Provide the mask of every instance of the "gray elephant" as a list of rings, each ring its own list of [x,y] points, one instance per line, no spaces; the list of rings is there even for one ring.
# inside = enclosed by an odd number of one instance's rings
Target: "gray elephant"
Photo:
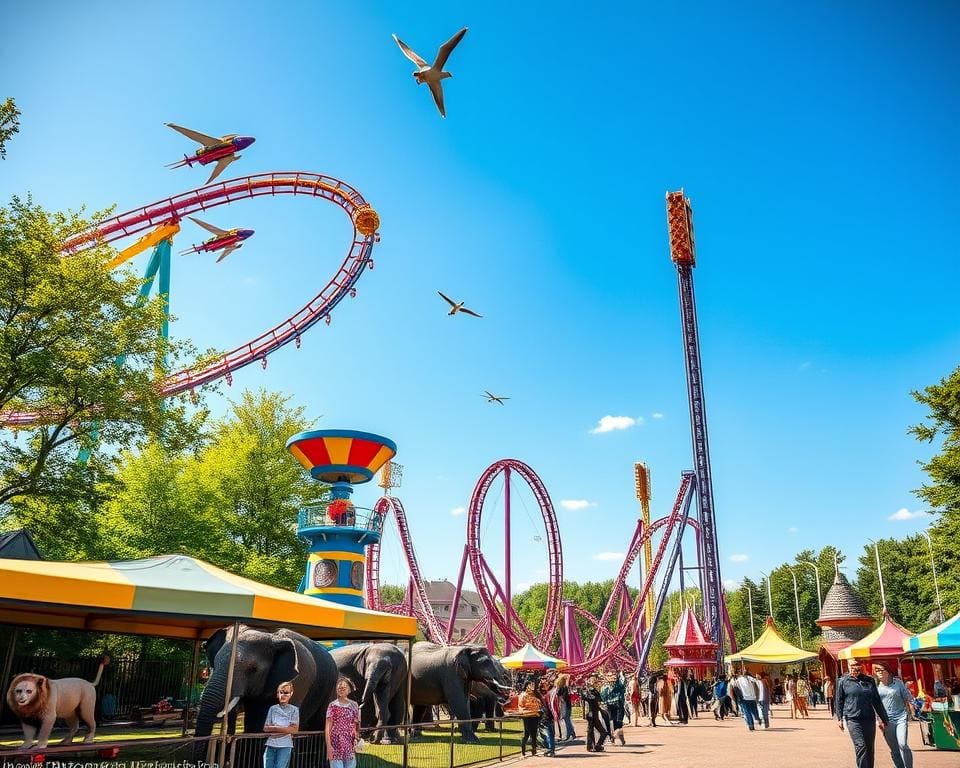
[[[262,732],[269,707],[277,702],[276,690],[280,683],[290,681],[294,683],[294,695],[291,702],[300,708],[300,730],[322,730],[327,704],[334,698],[337,675],[336,665],[326,649],[303,635],[285,628],[270,632],[240,625],[230,702],[225,702],[226,684],[233,638],[233,626],[219,630],[206,642],[206,654],[213,669],[201,696],[197,715],[195,736],[210,736],[213,724],[226,705],[229,712],[229,732],[235,732],[237,705],[242,702],[244,713],[244,731],[250,733]],[[206,752],[206,746],[198,743],[197,752]]]
[[[470,721],[469,687],[473,681],[484,683],[490,690],[508,693],[510,686],[502,681],[503,669],[485,647],[477,645],[442,647],[429,642],[419,642],[414,645],[411,665],[413,718],[414,723],[423,722],[427,709],[436,705],[445,705],[451,717],[461,721]],[[478,742],[472,723],[460,722],[461,739],[466,742]]]
[[[384,730],[389,726],[397,726],[405,723],[407,663],[404,653],[392,643],[380,642],[348,645],[330,652],[340,674],[350,679],[356,688],[354,697],[361,706],[361,727],[368,728],[376,726],[377,730],[373,740],[378,744],[382,737],[389,744],[396,729]]]

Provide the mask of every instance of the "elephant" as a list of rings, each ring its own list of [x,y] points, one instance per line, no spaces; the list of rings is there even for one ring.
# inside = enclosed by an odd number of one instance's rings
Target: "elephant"
[[[321,645],[294,631],[284,628],[271,632],[240,625],[230,701],[226,705],[229,715],[229,731],[233,734],[236,724],[237,704],[242,702],[244,713],[244,731],[250,733],[262,732],[269,707],[277,702],[276,691],[281,682],[292,681],[295,688],[292,703],[300,708],[300,730],[322,730],[327,705],[334,697],[337,678],[337,668],[328,651]],[[233,637],[233,626],[217,630],[206,644],[206,655],[212,667],[211,675],[204,688],[198,708],[195,731],[197,737],[210,736],[214,722],[225,707],[226,685]],[[206,753],[206,744],[198,744],[197,751]]]
[[[494,731],[496,728],[493,718],[503,713],[500,697],[485,684],[477,682],[471,682],[469,695],[471,719],[476,720],[485,719],[484,728],[488,731]]]
[[[474,681],[484,683],[492,691],[508,692],[511,686],[503,682],[505,671],[485,647],[477,645],[443,647],[426,641],[414,643],[411,666],[413,719],[414,723],[422,722],[427,709],[435,705],[444,704],[451,717],[460,721],[461,739],[465,742],[478,742],[470,719],[469,686]]]
[[[387,726],[397,726],[405,723],[407,663],[405,653],[389,642],[350,644],[333,650],[331,654],[339,673],[351,680],[355,687],[354,697],[361,706],[361,727],[366,728],[376,726],[377,730],[373,741],[378,744],[382,737],[389,743],[395,730],[386,731]]]

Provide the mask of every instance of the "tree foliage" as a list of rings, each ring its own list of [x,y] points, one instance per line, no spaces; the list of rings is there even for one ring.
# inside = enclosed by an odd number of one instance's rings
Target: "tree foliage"
[[[134,446],[151,436],[169,445],[180,446],[196,437],[184,399],[163,399],[155,384],[157,362],[166,356],[178,366],[187,350],[186,344],[169,344],[159,333],[163,315],[162,301],[136,302],[140,280],[129,271],[112,272],[104,266],[114,251],[103,244],[66,257],[59,253],[64,240],[90,226],[78,213],[50,214],[30,201],[14,197],[8,207],[0,209],[0,412],[25,412],[41,414],[40,425],[0,432],[0,516],[14,512],[11,502],[23,502],[23,519],[36,519],[28,507],[39,499],[59,505],[95,504],[101,496],[96,489],[108,491],[109,466],[98,460],[76,462],[79,449],[92,447],[97,441],[120,448]],[[125,356],[126,364],[117,365],[118,357]]]
[[[16,134],[19,130],[19,118],[21,113],[17,108],[13,98],[9,97],[0,105],[0,159],[6,159],[6,142]]]
[[[123,453],[116,478],[119,488],[104,506],[100,522],[101,556],[109,558],[129,558],[181,551],[255,580],[295,591],[305,570],[306,548],[296,535],[298,510],[304,502],[324,489],[308,477],[285,448],[287,438],[310,427],[303,408],[290,408],[289,398],[262,390],[256,393],[244,392],[227,417],[214,423],[199,451],[172,452],[155,443],[138,452]]]

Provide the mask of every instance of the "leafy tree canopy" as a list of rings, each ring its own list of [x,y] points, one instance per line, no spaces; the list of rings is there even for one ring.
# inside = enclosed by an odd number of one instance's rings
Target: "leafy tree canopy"
[[[6,159],[6,142],[19,131],[19,120],[20,112],[17,108],[13,98],[8,97],[0,106],[0,159]]]

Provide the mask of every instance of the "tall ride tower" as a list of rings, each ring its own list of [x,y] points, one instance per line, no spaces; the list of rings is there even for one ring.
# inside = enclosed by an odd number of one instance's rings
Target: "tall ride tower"
[[[677,269],[689,406],[699,520],[701,530],[703,590],[705,629],[713,643],[717,643],[717,664],[722,664],[724,649],[722,607],[723,591],[719,563],[710,460],[699,339],[693,281],[693,272],[696,262],[692,209],[682,190],[666,194],[666,207],[671,258]]]
[[[641,505],[642,518],[645,529],[649,529],[651,521],[650,516],[651,484],[649,469],[645,463],[637,462],[635,466],[635,478],[636,496]],[[648,593],[644,608],[644,632],[651,632],[653,627],[655,606],[654,601],[654,592],[652,588]],[[652,540],[649,536],[644,543],[643,578],[650,572],[652,561]]]
[[[379,541],[382,524],[375,511],[356,508],[350,500],[354,485],[369,482],[380,468],[396,455],[396,445],[392,440],[374,434],[349,430],[319,430],[296,434],[287,441],[287,448],[314,479],[331,485],[328,498],[300,509],[297,534],[309,541],[308,564],[299,592],[351,606],[363,607],[363,581],[366,559],[365,547]]]

